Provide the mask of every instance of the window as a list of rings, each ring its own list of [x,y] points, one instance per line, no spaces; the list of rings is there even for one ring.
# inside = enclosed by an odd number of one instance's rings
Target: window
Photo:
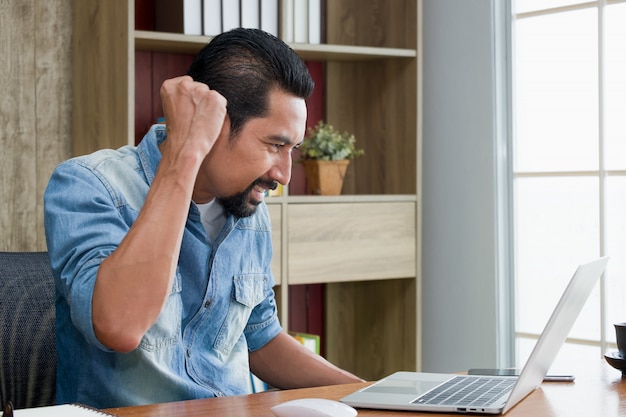
[[[626,1],[516,0],[513,5],[513,111],[514,117],[513,160],[517,362],[523,364],[578,263],[608,254],[611,259],[601,283],[594,291],[574,327],[555,367],[577,355],[601,355],[614,346],[615,336],[612,324],[626,320],[626,116]]]

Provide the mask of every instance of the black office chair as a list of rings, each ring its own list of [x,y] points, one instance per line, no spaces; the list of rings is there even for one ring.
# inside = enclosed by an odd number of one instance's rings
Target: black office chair
[[[6,401],[11,401],[16,409],[55,404],[56,361],[55,324],[55,288],[47,252],[0,252],[0,404],[3,408]]]

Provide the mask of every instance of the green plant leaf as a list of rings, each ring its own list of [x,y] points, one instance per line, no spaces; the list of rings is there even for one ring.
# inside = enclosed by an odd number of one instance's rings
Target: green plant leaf
[[[308,129],[307,134],[304,141],[300,147],[300,159],[331,160],[339,160],[352,159],[363,154],[364,150],[355,148],[355,136],[347,132],[342,133],[334,129],[334,127],[320,120],[315,127]]]

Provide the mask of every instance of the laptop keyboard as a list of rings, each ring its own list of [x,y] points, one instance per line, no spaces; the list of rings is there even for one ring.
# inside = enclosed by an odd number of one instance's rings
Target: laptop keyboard
[[[433,404],[464,407],[474,406],[477,407],[486,407],[492,404],[505,393],[511,390],[518,378],[469,377],[465,376],[457,376],[439,386],[413,401],[416,404]]]

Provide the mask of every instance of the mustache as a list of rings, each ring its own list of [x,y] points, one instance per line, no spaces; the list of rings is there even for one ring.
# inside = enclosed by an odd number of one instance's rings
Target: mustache
[[[270,189],[271,190],[275,190],[278,186],[278,181],[266,180],[260,178],[256,180],[255,180],[251,188],[258,185],[264,188]]]

